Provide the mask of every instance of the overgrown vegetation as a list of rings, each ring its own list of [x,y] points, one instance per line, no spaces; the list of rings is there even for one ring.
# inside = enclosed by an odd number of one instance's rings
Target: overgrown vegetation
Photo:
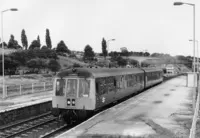
[[[47,49],[30,49],[28,50],[23,50],[14,52],[8,55],[5,55],[4,65],[5,70],[5,74],[10,75],[14,74],[18,74],[17,69],[22,68],[28,67],[30,72],[38,73],[42,70],[50,70],[54,72],[59,70],[60,65],[59,64],[57,61],[58,58],[56,53],[55,50]],[[0,56],[0,65],[2,65],[2,56]],[[2,68],[0,68],[0,73],[2,73]]]
[[[29,46],[25,30],[22,28],[21,36],[21,40],[22,46],[19,45],[13,34],[10,35],[9,43],[3,42],[4,48],[9,49],[17,50],[14,52],[11,50],[9,55],[5,55],[5,74],[10,75],[15,74],[19,74],[18,69],[22,70],[25,74],[26,72],[33,73],[48,72],[50,71],[55,72],[62,68],[81,67],[85,66],[86,64],[91,66],[110,67],[128,67],[127,66],[137,67],[141,65],[141,67],[148,67],[151,63],[145,61],[140,64],[137,60],[135,60],[130,56],[145,57],[151,57],[162,59],[163,63],[161,64],[183,64],[192,69],[192,59],[191,55],[186,57],[181,55],[173,57],[168,54],[158,53],[154,53],[150,54],[148,51],[142,52],[136,52],[130,51],[125,47],[120,47],[121,52],[115,51],[111,51],[109,54],[107,42],[105,38],[102,38],[101,46],[102,52],[100,53],[95,53],[90,45],[86,45],[82,52],[72,51],[70,50],[63,40],[60,40],[56,47],[52,49],[52,43],[49,30],[47,27],[46,31],[45,38],[46,45],[41,45],[40,38],[39,34],[36,39],[32,41]],[[2,56],[0,56],[0,65],[2,65]],[[58,54],[60,57],[67,58],[64,60],[58,58]],[[72,59],[79,62],[68,61]],[[2,74],[2,68],[0,68],[0,74]],[[3,47],[1,42],[0,47]]]

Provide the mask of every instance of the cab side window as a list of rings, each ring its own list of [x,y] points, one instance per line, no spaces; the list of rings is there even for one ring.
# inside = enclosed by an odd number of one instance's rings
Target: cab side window
[[[56,96],[63,96],[64,94],[65,83],[66,83],[65,79],[64,79],[60,78],[62,79],[57,79],[56,82]]]
[[[89,97],[90,87],[90,80],[88,80],[80,79],[79,82],[79,97]]]

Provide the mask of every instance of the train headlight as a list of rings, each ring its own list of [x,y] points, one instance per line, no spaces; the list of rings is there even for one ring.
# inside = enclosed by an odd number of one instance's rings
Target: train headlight
[[[72,99],[72,105],[75,106],[75,99]]]
[[[70,99],[67,99],[67,105],[70,105],[71,102]]]

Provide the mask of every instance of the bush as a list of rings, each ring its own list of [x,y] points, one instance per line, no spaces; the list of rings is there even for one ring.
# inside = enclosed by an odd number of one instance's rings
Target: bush
[[[51,59],[48,64],[48,67],[51,71],[56,73],[56,72],[60,70],[61,66],[60,66],[59,62],[55,61],[57,60]]]
[[[74,62],[73,67],[81,67],[81,65],[77,63],[75,63]]]

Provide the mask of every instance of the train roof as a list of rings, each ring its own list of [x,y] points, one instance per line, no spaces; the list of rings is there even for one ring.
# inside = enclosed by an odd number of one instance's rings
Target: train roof
[[[129,74],[141,73],[145,73],[144,72],[142,69],[138,68],[75,68],[73,69],[69,69],[62,71],[57,74],[58,77],[64,77],[74,75],[72,74],[82,77],[87,77],[85,78],[91,77],[95,78],[102,77],[113,76]]]

